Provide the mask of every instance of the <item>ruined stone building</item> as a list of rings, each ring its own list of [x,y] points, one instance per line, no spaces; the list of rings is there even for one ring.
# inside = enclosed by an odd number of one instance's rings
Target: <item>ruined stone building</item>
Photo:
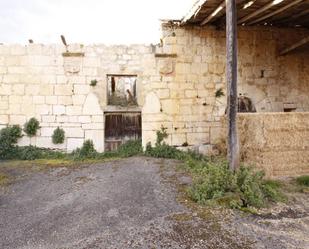
[[[162,41],[155,45],[114,46],[70,44],[66,47],[62,44],[48,45],[37,44],[21,45],[0,45],[0,128],[10,124],[23,124],[33,116],[41,122],[38,136],[31,138],[25,136],[20,140],[19,145],[33,145],[70,151],[81,146],[85,139],[92,139],[98,151],[114,149],[125,140],[141,138],[144,146],[148,141],[154,143],[157,131],[162,126],[166,127],[169,135],[166,142],[177,147],[188,146],[202,152],[211,152],[224,133],[224,116],[226,107],[225,48],[224,10],[214,15],[221,1],[199,1],[182,21],[162,21]],[[259,135],[275,130],[275,135],[268,133],[272,140],[267,143],[283,160],[293,157],[303,157],[300,171],[308,170],[309,160],[309,57],[308,46],[304,43],[291,50],[286,49],[305,38],[309,35],[308,13],[302,17],[290,19],[291,13],[297,13],[309,7],[307,2],[302,1],[275,15],[262,19],[263,15],[267,15],[292,2],[285,1],[284,5],[275,5],[248,20],[253,24],[238,27],[238,92],[252,101],[257,114],[240,114],[240,129],[245,129],[242,141],[255,141],[252,148],[247,142],[247,156],[257,150],[264,155],[261,164],[270,163],[275,160],[270,151],[262,152],[266,142]],[[259,1],[245,9],[239,6],[239,16],[240,20],[272,1]],[[65,142],[60,145],[54,145],[50,137],[56,127],[62,127],[65,131]],[[282,141],[276,144],[276,137],[286,137]],[[273,25],[261,25],[268,20]],[[277,169],[278,173],[291,169]],[[290,128],[295,133],[287,133]],[[280,55],[284,50],[288,53]]]

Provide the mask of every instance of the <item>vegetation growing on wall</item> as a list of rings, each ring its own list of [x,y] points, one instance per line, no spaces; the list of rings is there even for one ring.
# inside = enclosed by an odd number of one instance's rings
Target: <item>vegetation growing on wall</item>
[[[23,129],[26,134],[30,137],[34,136],[36,135],[39,128],[40,128],[39,121],[35,118],[34,117],[29,120],[29,121],[24,124],[24,129]]]
[[[65,136],[65,131],[61,128],[57,127],[54,131],[52,135],[52,142],[55,144],[62,144],[64,142]]]

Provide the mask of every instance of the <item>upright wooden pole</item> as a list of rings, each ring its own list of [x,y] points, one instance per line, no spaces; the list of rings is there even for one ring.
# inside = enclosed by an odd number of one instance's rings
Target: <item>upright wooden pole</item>
[[[226,51],[227,55],[226,69],[227,91],[227,108],[228,130],[228,156],[229,168],[234,171],[239,165],[239,150],[237,130],[237,66],[237,21],[236,4],[236,0],[226,0]]]

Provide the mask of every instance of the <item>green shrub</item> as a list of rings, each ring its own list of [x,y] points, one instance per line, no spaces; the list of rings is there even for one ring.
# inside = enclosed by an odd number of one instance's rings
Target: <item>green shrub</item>
[[[54,130],[52,137],[52,142],[55,144],[62,144],[64,142],[65,136],[65,131],[62,129],[58,127]]]
[[[130,140],[120,146],[117,152],[122,157],[130,157],[135,155],[142,154],[143,151],[142,144],[141,140]]]
[[[73,159],[76,160],[80,160],[92,158],[95,158],[97,155],[98,154],[94,147],[93,141],[91,140],[85,140],[81,148],[78,148],[72,152]]]
[[[309,188],[309,175],[305,175],[303,176],[297,177],[296,180],[299,185],[308,186]]]
[[[228,203],[229,206],[234,208],[249,207],[261,207],[270,201],[279,201],[284,200],[284,196],[280,190],[280,186],[277,182],[264,180],[264,173],[260,171],[256,171],[252,168],[243,166],[234,172],[230,171],[226,162],[225,161],[211,162],[206,161],[202,162],[193,160],[188,162],[194,177],[193,185],[189,191],[191,198],[195,201],[203,204],[215,201],[219,202],[223,200]]]
[[[16,148],[15,144],[17,143],[18,139],[22,137],[22,130],[20,126],[18,125],[12,125],[14,126],[9,126],[0,130],[0,159],[9,159],[13,157],[16,153]]]
[[[19,147],[18,150],[18,154],[15,159],[26,160],[33,160],[38,159],[43,157],[42,149],[38,148],[35,146],[30,145],[30,146]]]
[[[34,117],[29,120],[29,121],[25,123],[24,128],[24,132],[30,137],[35,136],[37,132],[37,131],[40,127],[39,125],[39,121],[35,118]]]
[[[163,126],[161,126],[161,129],[156,132],[156,137],[157,135],[156,142],[156,147],[161,145],[164,139],[168,137],[167,131],[166,133],[167,128]]]

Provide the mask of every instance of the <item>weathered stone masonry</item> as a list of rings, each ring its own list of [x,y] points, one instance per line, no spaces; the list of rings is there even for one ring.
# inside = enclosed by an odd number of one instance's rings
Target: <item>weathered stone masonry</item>
[[[225,97],[216,97],[216,91],[222,88],[225,93],[225,31],[218,31],[211,27],[201,28],[177,27],[164,24],[162,44],[154,46],[135,45],[129,46],[114,46],[94,45],[84,46],[77,44],[68,46],[69,53],[62,55],[67,51],[63,45],[50,45],[30,44],[26,46],[16,45],[0,45],[0,127],[10,124],[23,124],[34,115],[40,121],[41,127],[38,136],[33,138],[23,137],[19,143],[25,145],[31,144],[39,146],[71,150],[80,146],[85,139],[92,139],[98,151],[104,151],[104,112],[112,110],[128,111],[133,108],[119,108],[107,106],[107,74],[137,75],[137,96],[138,106],[133,111],[142,111],[142,132],[143,144],[155,141],[155,133],[162,125],[168,128],[169,135],[167,142],[172,145],[181,146],[185,144],[198,145],[201,152],[209,149],[222,134],[221,121],[225,111]],[[278,50],[299,37],[306,31],[295,31],[283,32],[279,29],[264,27],[260,28],[241,28],[239,32],[239,92],[251,98],[259,112],[283,111],[285,105],[292,106],[298,111],[309,111],[309,53],[293,54],[278,58]],[[66,134],[65,144],[54,146],[51,141],[51,134],[57,126],[64,127]],[[90,86],[90,82],[95,79],[99,82],[95,87]]]

